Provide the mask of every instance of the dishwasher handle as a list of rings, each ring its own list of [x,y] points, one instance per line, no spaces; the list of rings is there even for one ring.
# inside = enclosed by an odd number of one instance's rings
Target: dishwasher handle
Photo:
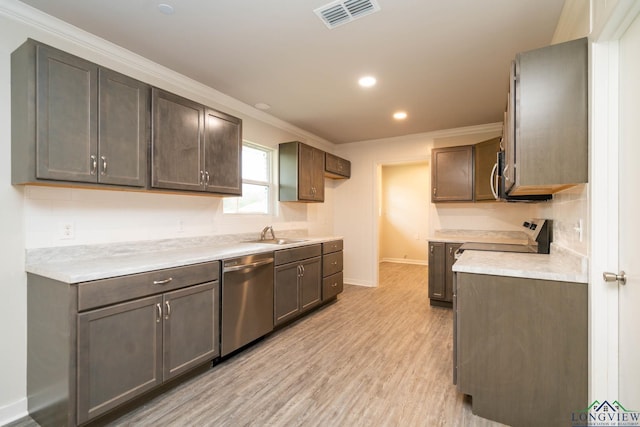
[[[242,270],[255,268],[264,265],[272,263],[275,260],[272,258],[262,260],[251,263],[243,264],[234,266],[226,267],[223,268],[223,272],[230,272]]]

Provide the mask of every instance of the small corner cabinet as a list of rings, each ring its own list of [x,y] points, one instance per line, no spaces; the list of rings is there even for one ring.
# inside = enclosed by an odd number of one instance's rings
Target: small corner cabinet
[[[474,198],[474,145],[467,145],[461,146],[441,148],[434,148],[431,153],[432,167],[432,184],[431,202],[440,202],[465,201],[472,202]]]
[[[153,87],[152,94],[152,116],[153,126],[151,188],[206,192],[233,195],[241,195],[241,146],[242,142],[241,129],[241,119],[216,111],[193,101]]]
[[[324,202],[324,187],[325,153],[321,150],[297,141],[279,144],[279,201],[284,202],[290,201],[311,202]]]
[[[12,184],[54,184],[58,182],[143,187],[147,185],[147,150],[149,138],[149,85],[41,43],[29,39],[11,55],[12,101]]]

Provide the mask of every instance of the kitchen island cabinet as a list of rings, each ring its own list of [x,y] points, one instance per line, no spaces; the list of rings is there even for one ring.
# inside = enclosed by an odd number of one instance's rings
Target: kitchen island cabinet
[[[149,85],[54,48],[29,39],[12,54],[12,184],[62,183],[105,184],[122,186],[145,187],[147,182],[147,150],[149,139]]]
[[[582,283],[465,273],[456,273],[454,328],[454,378],[459,392],[472,396],[472,409],[474,414],[509,425],[529,425],[564,426],[571,422],[571,414],[588,407],[587,285]]]
[[[42,425],[75,425],[91,421],[130,400],[189,370],[210,361],[219,355],[219,261],[76,284],[65,283],[32,274],[28,276],[28,366],[27,390],[30,415]]]

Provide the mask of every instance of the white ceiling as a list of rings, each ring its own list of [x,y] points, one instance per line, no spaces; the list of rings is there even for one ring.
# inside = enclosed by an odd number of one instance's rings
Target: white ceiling
[[[270,114],[335,143],[352,142],[499,122],[505,109],[509,64],[515,53],[544,46],[550,43],[565,0],[378,0],[380,11],[331,30],[312,11],[330,1],[322,0],[21,0],[30,5],[201,82],[250,105],[261,102],[271,105]],[[357,85],[358,78],[365,74],[375,75],[379,83],[366,91]],[[158,3],[168,3],[176,9],[173,15],[161,14],[157,8]],[[404,122],[396,122],[390,116],[400,108],[410,115]]]

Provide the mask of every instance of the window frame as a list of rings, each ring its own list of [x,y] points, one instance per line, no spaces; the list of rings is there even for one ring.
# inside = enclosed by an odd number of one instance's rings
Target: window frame
[[[267,204],[267,212],[240,212],[238,207],[240,200],[244,195],[242,196],[231,197],[236,200],[235,209],[233,212],[226,212],[224,206],[224,202],[223,200],[222,212],[224,215],[259,216],[271,216],[275,215],[274,199],[275,195],[275,175],[274,154],[276,150],[270,147],[261,145],[243,139],[241,148],[243,151],[245,146],[266,153],[267,173],[268,181],[262,181],[241,177],[241,185],[247,184],[251,185],[264,186],[267,188],[268,195]],[[241,168],[244,175],[244,167]]]

